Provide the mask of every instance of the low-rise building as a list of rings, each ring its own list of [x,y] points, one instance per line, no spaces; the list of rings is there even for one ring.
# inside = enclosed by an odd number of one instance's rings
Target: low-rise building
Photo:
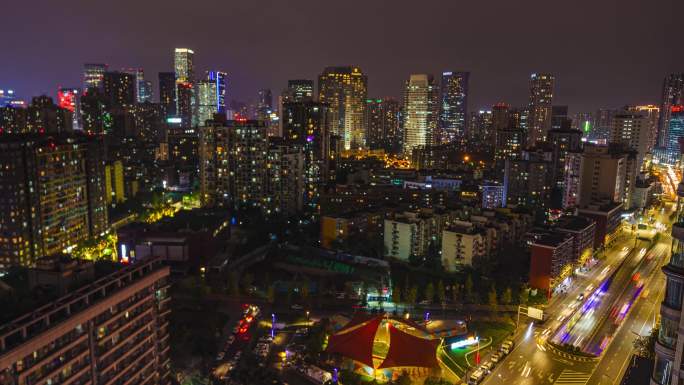
[[[593,220],[596,224],[596,228],[594,242],[594,248],[598,249],[606,246],[612,243],[619,233],[623,209],[622,203],[610,202],[604,202],[600,203],[596,203],[580,207],[577,212],[579,216],[583,216]]]
[[[467,266],[472,266],[474,261],[487,255],[487,233],[485,229],[479,228],[468,222],[457,221],[442,233],[441,252],[442,263],[446,271],[453,272]]]
[[[562,216],[559,220],[555,228],[555,230],[561,233],[567,233],[573,237],[573,259],[575,263],[582,264],[586,263],[591,256],[594,248],[594,242],[596,229],[596,225],[594,221],[588,217],[576,216]]]
[[[570,234],[557,232],[548,232],[550,233],[540,234],[530,240],[531,265],[530,266],[529,281],[530,287],[544,291],[550,296],[552,289],[562,282],[573,271],[573,238]]]

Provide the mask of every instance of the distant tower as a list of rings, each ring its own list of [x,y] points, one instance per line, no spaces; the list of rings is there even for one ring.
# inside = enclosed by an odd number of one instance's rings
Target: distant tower
[[[365,102],[367,95],[367,78],[359,67],[351,66],[343,67],[326,67],[319,77],[319,102],[328,103],[330,107],[331,118],[333,119],[332,132],[342,137],[345,149],[366,148],[365,128],[363,123]]]
[[[159,72],[159,100],[162,111],[162,117],[165,119],[172,116],[175,116],[176,112],[176,92],[175,73],[171,72]]]
[[[108,69],[108,64],[86,63],[84,64],[83,81],[83,91],[86,92],[90,88],[96,88],[102,91],[103,87],[104,74]]]
[[[266,120],[269,116],[273,109],[273,104],[272,93],[270,89],[260,89],[258,92],[258,99],[256,111],[257,119]]]
[[[435,144],[436,140],[435,135],[437,123],[437,89],[432,75],[426,74],[412,74],[406,83],[404,95],[404,141],[403,146],[405,154],[410,154],[415,147],[421,147]]]
[[[81,90],[77,88],[63,88],[59,87],[57,95],[58,103],[59,107],[66,109],[72,112],[73,126],[73,130],[81,130],[82,128],[80,124],[81,108]]]
[[[664,80],[662,94],[660,113],[660,118],[658,126],[657,145],[661,147],[668,147],[668,134],[670,117],[672,112],[671,106],[684,104],[684,73],[677,73],[667,76]]]
[[[215,84],[216,94],[216,108],[218,113],[225,114],[226,110],[226,105],[225,98],[226,94],[227,76],[227,72],[217,71],[209,71],[207,74],[207,79]]]
[[[138,103],[151,102],[151,83],[144,80],[144,70],[141,68],[126,68],[121,71],[135,76],[136,91],[136,99]]]
[[[468,96],[468,90],[469,72],[447,72],[443,72],[440,88],[441,93],[439,118],[440,134],[439,142],[446,143],[452,142],[457,139],[461,139],[465,137],[466,131],[468,106],[467,102]]]
[[[293,80],[288,80],[288,87],[284,96],[283,102],[306,102],[313,101],[314,84],[313,80],[301,79],[297,79]]]
[[[198,123],[197,115],[195,111],[194,68],[194,51],[186,48],[176,48],[174,52],[174,65],[176,85],[175,91],[176,99],[176,115],[182,119],[182,125],[187,127]]]
[[[535,74],[531,74],[530,83],[529,123],[527,142],[528,146],[534,146],[536,142],[545,140],[548,131],[551,127],[552,107],[555,78],[550,74]]]

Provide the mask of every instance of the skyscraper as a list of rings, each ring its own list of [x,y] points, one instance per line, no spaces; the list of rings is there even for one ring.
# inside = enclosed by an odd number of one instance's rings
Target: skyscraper
[[[399,117],[400,119],[399,102],[391,98],[385,99],[366,99],[365,124],[367,131],[367,144],[370,149],[382,149],[389,153],[396,153],[401,151],[401,144],[402,138]]]
[[[555,79],[553,75],[549,74],[536,74],[531,74],[530,83],[530,100],[529,107],[528,138],[527,142],[528,146],[534,146],[536,142],[546,140],[546,135],[551,126],[553,96]]]
[[[186,48],[176,48],[174,54],[174,67],[176,79],[179,82],[192,82],[194,78],[194,51]]]
[[[637,151],[637,163],[640,169],[643,164],[644,157],[653,149],[650,146],[652,140],[652,133],[650,124],[646,117],[642,114],[638,112],[634,113],[625,112],[614,115],[613,119],[613,125],[610,140],[611,143],[622,143],[632,149]]]
[[[658,127],[660,116],[660,108],[655,105],[632,105],[625,107],[626,111],[630,112],[634,112],[642,114],[646,119],[648,123],[648,128],[650,141],[649,146],[649,151],[656,147],[658,138]]]
[[[680,105],[674,105],[670,107],[670,111],[668,119],[668,137],[666,149],[666,159],[664,159],[665,163],[675,165],[680,161],[682,150],[681,146],[684,141],[684,106]]]
[[[437,126],[437,89],[432,75],[426,74],[412,74],[406,83],[404,94],[404,139],[403,148],[405,154],[411,154],[412,150],[416,147],[432,145],[436,143],[435,133]]]
[[[198,120],[202,126],[206,120],[213,119],[213,115],[218,112],[218,102],[217,98],[218,94],[217,89],[217,83],[208,79],[206,80],[202,80],[197,83],[198,97]]]
[[[58,90],[58,103],[59,107],[66,109],[72,112],[73,128],[75,130],[80,130],[81,128],[80,122],[81,116],[81,93],[80,89],[76,88],[61,88],[61,86]]]
[[[364,104],[367,97],[367,78],[359,67],[351,66],[344,67],[326,67],[319,77],[319,101],[328,104],[333,121],[332,129],[334,134],[341,136],[346,150],[366,147],[365,138],[365,129],[363,124]]]
[[[220,71],[209,71],[207,74],[207,79],[215,84],[216,98],[215,97],[216,105],[216,109],[217,113],[226,114],[226,102],[225,102],[227,79],[227,73]]]
[[[671,106],[684,104],[684,73],[674,73],[676,74],[671,74],[664,79],[663,86],[660,113],[661,111],[658,127],[658,139],[657,144],[661,147],[667,147],[670,115],[671,115]]]
[[[141,68],[124,68],[121,72],[129,74],[133,76],[135,80],[136,100],[139,103],[143,103],[151,100],[151,89],[152,88],[148,89],[149,82],[146,82],[144,78],[144,70]]]
[[[258,98],[256,112],[257,119],[268,120],[270,115],[273,110],[273,104],[272,93],[270,89],[260,89],[258,92]]]
[[[162,112],[162,116],[164,119],[176,115],[176,92],[175,73],[171,72],[159,72],[159,95]]]
[[[4,186],[3,194],[6,199],[0,201],[0,268],[16,265],[31,266],[38,257],[59,253],[83,240],[100,235],[108,228],[107,212],[104,194],[104,164],[100,138],[81,135],[63,134],[47,136],[35,134],[3,136],[0,142],[0,165],[4,171],[0,177],[0,185]]]
[[[439,141],[443,143],[448,143],[458,139],[464,138],[466,133],[468,105],[467,101],[468,95],[468,90],[469,72],[452,72],[443,72],[440,88],[441,93],[439,119],[440,136]]]
[[[469,120],[469,126],[468,131],[469,139],[479,142],[492,144],[495,139],[496,133],[493,126],[493,111],[491,110],[481,109],[476,111],[471,112]]]
[[[288,80],[288,88],[284,94],[284,98],[283,102],[300,102],[313,101],[314,85],[313,80],[303,79],[295,79],[293,80]]]
[[[103,85],[104,74],[108,69],[108,64],[84,63],[83,82],[83,91],[86,92],[90,88],[95,88],[102,89]]]
[[[107,72],[104,74],[103,85],[103,93],[109,104],[109,108],[123,108],[132,107],[136,102],[136,83],[135,76],[122,72]]]

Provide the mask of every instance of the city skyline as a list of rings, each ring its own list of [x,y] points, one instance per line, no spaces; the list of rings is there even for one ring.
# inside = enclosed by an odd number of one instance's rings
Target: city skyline
[[[369,80],[368,97],[401,97],[404,79],[412,73],[429,73],[437,76],[446,70],[469,71],[471,75],[469,110],[489,107],[501,101],[514,105],[526,105],[529,75],[536,72],[553,73],[557,80],[554,104],[569,105],[571,113],[632,104],[644,104],[659,101],[663,75],[681,70],[677,65],[684,57],[684,53],[676,49],[674,13],[662,14],[653,8],[632,7],[629,1],[616,10],[608,5],[595,5],[590,15],[571,9],[563,9],[564,18],[557,18],[558,10],[543,11],[538,1],[522,5],[500,4],[498,13],[487,12],[482,6],[469,4],[449,5],[434,3],[427,6],[441,6],[435,16],[406,31],[401,27],[411,13],[409,5],[400,3],[389,9],[378,5],[365,6],[368,12],[355,16],[355,23],[363,28],[344,28],[344,18],[332,21],[334,28],[323,28],[314,16],[318,13],[338,11],[327,5],[313,4],[291,7],[275,3],[265,7],[263,3],[221,6],[209,15],[200,6],[190,12],[189,17],[201,14],[204,21],[189,31],[173,28],[173,23],[150,31],[138,20],[156,10],[153,5],[138,5],[137,13],[127,13],[125,3],[115,9],[101,9],[102,13],[128,26],[119,32],[114,23],[96,15],[73,27],[63,21],[77,19],[82,11],[78,7],[61,4],[59,9],[48,2],[29,32],[15,22],[25,9],[23,4],[11,8],[2,30],[15,31],[16,38],[8,42],[13,57],[0,64],[0,70],[5,76],[0,87],[14,89],[23,100],[44,93],[53,96],[58,87],[79,87],[83,63],[108,63],[111,69],[142,67],[158,89],[156,73],[173,70],[173,59],[169,53],[176,47],[188,47],[196,51],[197,74],[213,68],[228,72],[227,100],[256,101],[258,89],[271,88],[276,95],[286,88],[288,79],[315,79],[324,66],[356,65],[363,69]],[[59,28],[65,31],[64,36],[51,34],[51,43],[42,48],[46,57],[59,53],[61,61],[47,61],[26,51],[37,34]],[[465,26],[453,28],[447,17],[461,13],[488,16],[490,28],[482,32],[476,18],[460,18]],[[534,45],[548,47],[541,52],[528,44],[531,27],[522,22],[533,20],[548,31]],[[90,44],[90,36],[78,35],[84,44],[75,44],[65,36],[75,36],[80,29],[97,28],[111,27]],[[242,14],[222,30],[215,27],[225,15]],[[309,30],[324,31],[313,36],[297,23],[302,20],[313,20]],[[266,27],[245,34],[243,28],[258,21]],[[410,55],[400,48],[407,44],[419,46]],[[643,47],[643,54],[635,55],[631,47]],[[627,21],[635,17],[642,21],[635,26]],[[285,57],[276,66],[270,57]],[[295,31],[291,34],[277,34],[278,29]],[[294,45],[299,36],[307,36],[300,45]],[[373,15],[387,13],[387,18],[379,19]]]

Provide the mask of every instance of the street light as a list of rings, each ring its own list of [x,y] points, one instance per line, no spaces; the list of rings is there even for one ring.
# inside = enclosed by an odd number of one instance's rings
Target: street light
[[[310,310],[309,312],[307,309],[306,313],[307,321],[309,321]]]

